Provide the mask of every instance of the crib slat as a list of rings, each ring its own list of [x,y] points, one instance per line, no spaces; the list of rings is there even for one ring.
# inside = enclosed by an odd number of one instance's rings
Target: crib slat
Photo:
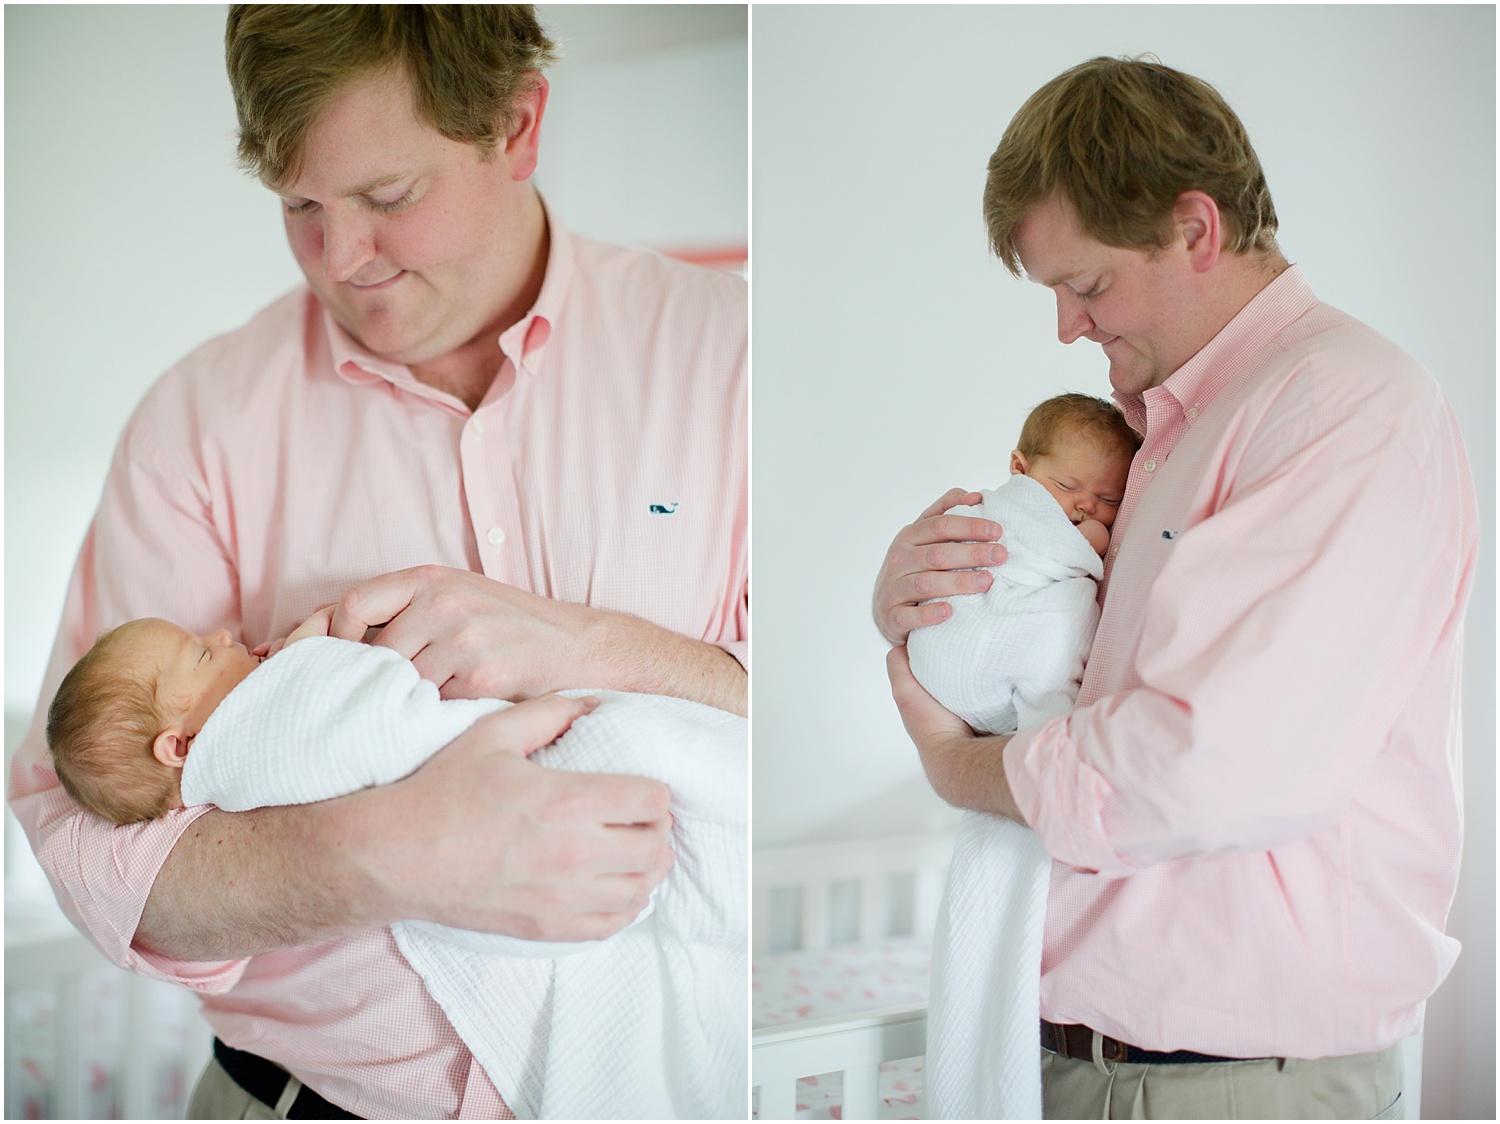
[[[808,881],[803,887],[802,916],[802,948],[814,951],[826,949],[829,943],[829,882],[821,879]]]
[[[946,868],[941,869],[925,868],[917,871],[915,887],[914,917],[917,933],[930,935],[935,928],[947,874]]]
[[[791,1120],[796,1118],[796,1078],[783,1078],[775,1081],[768,1081],[760,1087],[758,1107],[758,1119],[763,1120]]]
[[[772,921],[772,892],[770,886],[756,886],[752,894],[752,955],[761,956],[769,950]]]
[[[860,942],[874,942],[883,940],[890,934],[889,909],[890,897],[888,876],[882,871],[862,877],[859,884],[860,904],[860,917],[857,938]]]
[[[842,1119],[874,1120],[878,1118],[879,1098],[878,1088],[879,1064],[848,1067],[843,1072]]]

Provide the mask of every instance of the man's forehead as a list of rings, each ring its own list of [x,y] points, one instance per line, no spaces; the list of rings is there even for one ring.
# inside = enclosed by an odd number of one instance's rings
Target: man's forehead
[[[341,198],[354,197],[387,187],[412,174],[417,165],[429,163],[442,135],[417,117],[405,75],[381,72],[356,79],[339,92],[306,131],[296,165],[296,177],[268,187],[283,197],[323,196]]]
[[[1018,224],[1014,238],[1018,256],[1027,279],[1049,288],[1077,279],[1099,267],[1097,256],[1106,247],[1084,234],[1081,222],[1071,201],[1060,193],[1055,193],[1034,206]]]

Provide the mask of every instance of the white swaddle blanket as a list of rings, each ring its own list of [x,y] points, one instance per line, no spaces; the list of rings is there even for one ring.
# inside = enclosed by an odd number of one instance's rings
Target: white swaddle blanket
[[[598,696],[602,704],[530,759],[550,768],[653,776],[670,786],[676,863],[634,924],[605,941],[548,945],[410,921],[391,926],[398,945],[515,1114],[521,1118],[741,1118],[746,1110],[748,749],[745,720],[707,706],[665,697],[578,690]],[[290,646],[252,673],[213,713],[195,741],[181,778],[185,804],[212,803],[226,810],[315,801],[402,778],[483,715],[510,704],[490,700],[443,700],[409,661],[386,649],[315,636]]]
[[[1039,1059],[1039,983],[1045,910],[1051,860],[1029,828],[999,817],[968,811],[960,822],[934,943],[927,1052],[928,1114],[938,1119],[1041,1119],[1042,1105]],[[987,593],[946,598],[954,609],[948,621],[912,632],[907,647],[913,672],[928,692],[980,732],[1011,733],[1071,710],[1098,620],[1096,581],[1102,574],[1102,562],[1046,489],[1031,478],[1017,474],[1000,489],[984,493],[982,506],[952,508],[954,514],[979,516],[999,522],[1008,556]]]
[[[953,609],[946,622],[912,631],[906,644],[913,674],[932,696],[980,732],[1010,733],[1072,709],[1099,616],[1096,581],[1102,576],[1102,561],[1046,489],[1032,478],[1017,474],[998,489],[982,492],[982,505],[953,507],[949,514],[987,518],[1000,524],[1008,557],[1001,566],[989,568],[995,581],[987,592],[943,598]]]

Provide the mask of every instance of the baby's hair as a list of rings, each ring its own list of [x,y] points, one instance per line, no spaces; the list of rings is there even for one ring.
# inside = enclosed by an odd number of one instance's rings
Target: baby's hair
[[[155,738],[167,725],[158,709],[154,676],[117,653],[120,628],[105,632],[65,676],[49,708],[46,735],[60,783],[81,806],[116,823],[128,823],[159,818],[174,806],[175,786],[169,768],[157,761],[152,751]]]
[[[1077,434],[1091,439],[1101,451],[1120,451],[1132,457],[1143,441],[1141,435],[1131,428],[1119,408],[1107,400],[1079,393],[1066,393],[1046,400],[1034,408],[1024,422],[1017,448],[1025,457],[1048,456],[1066,435]]]

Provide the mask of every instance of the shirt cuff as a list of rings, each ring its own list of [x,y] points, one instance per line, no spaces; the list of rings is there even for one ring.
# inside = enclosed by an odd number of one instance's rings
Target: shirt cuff
[[[69,917],[112,963],[146,977],[175,983],[203,993],[220,994],[236,985],[250,960],[198,961],[173,958],[137,949],[132,943],[153,884],[170,851],[192,823],[212,808],[205,806],[171,813],[164,820],[120,827],[78,809],[44,841],[39,858],[61,887],[59,899]]]
[[[736,641],[723,641],[716,643],[739,662],[743,669],[748,673],[749,642],[744,640]]]
[[[1069,716],[1062,716],[1014,735],[1003,750],[1003,767],[1017,808],[1051,857],[1080,871],[1116,877],[1132,874],[1136,871],[1117,854],[1104,831],[1103,810],[1111,791],[1102,777],[1079,761],[1067,735]]]

